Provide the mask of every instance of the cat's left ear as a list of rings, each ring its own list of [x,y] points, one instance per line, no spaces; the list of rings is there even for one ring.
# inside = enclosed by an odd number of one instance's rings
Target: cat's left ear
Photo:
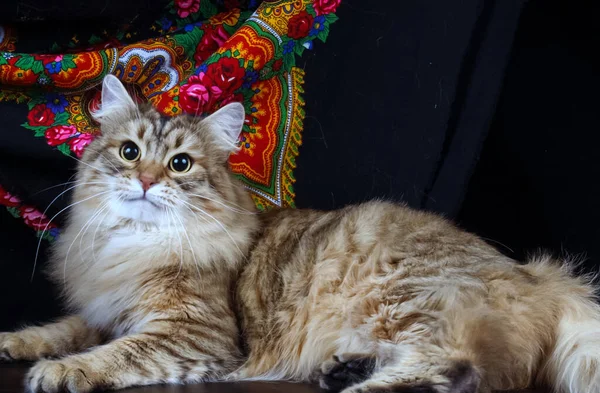
[[[242,104],[235,102],[223,107],[203,120],[203,124],[208,127],[215,139],[217,147],[227,154],[238,150],[238,142],[245,120],[245,110]]]

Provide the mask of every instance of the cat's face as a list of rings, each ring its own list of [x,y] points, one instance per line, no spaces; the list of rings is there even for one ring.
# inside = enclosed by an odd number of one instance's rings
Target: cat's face
[[[138,107],[129,96],[123,86],[117,78],[108,76],[103,83],[102,108],[94,114],[101,124],[102,134],[86,150],[79,168],[78,181],[89,184],[76,193],[80,201],[89,198],[94,200],[98,210],[122,219],[159,225],[183,225],[182,217],[198,217],[202,222],[210,223],[214,214],[224,209],[235,210],[235,192],[226,162],[230,152],[234,149],[244,121],[244,110],[240,104],[230,104],[209,117],[202,119],[186,116],[165,119],[149,106]]]

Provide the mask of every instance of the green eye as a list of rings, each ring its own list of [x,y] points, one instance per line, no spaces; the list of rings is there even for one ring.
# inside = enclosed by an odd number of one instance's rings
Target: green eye
[[[184,173],[189,171],[192,165],[192,161],[190,157],[186,154],[182,153],[175,156],[170,160],[169,165],[170,170],[174,172]]]
[[[121,146],[120,153],[121,158],[126,161],[133,162],[138,161],[141,155],[140,150],[136,144],[130,141],[129,141],[127,142],[126,142]]]

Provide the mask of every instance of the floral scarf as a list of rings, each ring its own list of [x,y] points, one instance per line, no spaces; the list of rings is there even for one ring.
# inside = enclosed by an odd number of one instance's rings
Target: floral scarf
[[[274,206],[294,207],[293,172],[300,144],[304,115],[302,93],[304,71],[295,66],[297,56],[301,56],[306,49],[312,49],[314,40],[326,41],[331,23],[337,20],[335,12],[341,0],[300,0],[246,1],[245,8],[240,0],[175,0],[168,3],[165,15],[150,26],[148,37],[135,41],[136,34],[121,29],[114,34],[92,35],[86,43],[75,37],[66,47],[56,44],[43,54],[18,53],[18,35],[10,28],[0,26],[0,101],[15,101],[28,106],[29,111],[21,126],[45,140],[48,146],[63,154],[80,157],[99,130],[90,113],[99,103],[100,96],[99,85],[106,74],[113,73],[123,81],[141,101],[150,101],[165,117],[183,113],[202,115],[211,112],[232,101],[242,102],[246,110],[246,123],[240,139],[241,151],[230,157],[231,169],[250,191],[258,208],[265,209]],[[23,202],[0,185],[0,201],[14,217],[20,217],[42,237],[52,241],[58,234],[58,227],[35,207]]]

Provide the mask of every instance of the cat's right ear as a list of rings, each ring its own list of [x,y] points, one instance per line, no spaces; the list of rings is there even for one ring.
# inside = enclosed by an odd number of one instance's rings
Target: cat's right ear
[[[117,125],[133,115],[137,110],[137,106],[127,91],[125,87],[117,77],[111,74],[107,74],[104,79],[102,86],[101,101],[100,108],[92,113],[94,119],[103,125],[108,125],[112,124]]]

